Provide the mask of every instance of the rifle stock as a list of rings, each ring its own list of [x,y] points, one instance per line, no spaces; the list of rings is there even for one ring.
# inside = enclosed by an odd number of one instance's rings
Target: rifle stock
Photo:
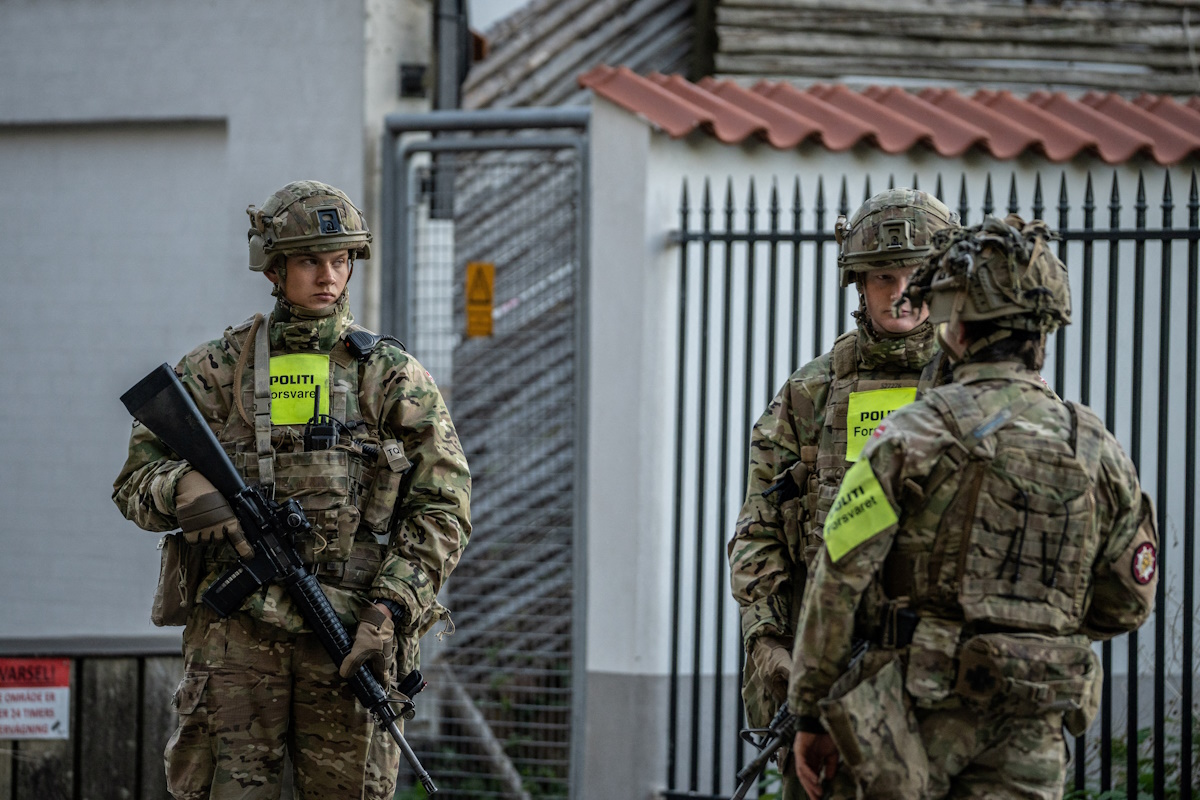
[[[172,369],[164,362],[120,397],[128,412],[214,485],[230,504],[254,553],[219,578],[205,593],[204,602],[223,618],[237,610],[249,595],[266,583],[277,580],[285,590],[336,666],[340,666],[352,647],[351,639],[314,576],[308,572],[294,545],[295,536],[311,529],[300,505],[292,498],[280,504],[268,498],[255,486],[246,485]],[[393,737],[428,795],[438,790],[399,730],[397,720],[412,714],[411,700],[400,713],[392,706],[387,694],[367,665],[361,666],[347,681],[358,700]]]

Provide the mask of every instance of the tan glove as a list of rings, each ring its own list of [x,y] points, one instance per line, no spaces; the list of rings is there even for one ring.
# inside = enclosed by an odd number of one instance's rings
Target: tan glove
[[[186,542],[193,545],[223,542],[229,534],[242,534],[240,525],[227,501],[201,473],[193,470],[184,474],[177,483],[175,496],[176,514]]]
[[[790,648],[781,640],[772,636],[761,636],[754,641],[751,654],[760,674],[766,683],[766,687],[779,704],[785,703],[787,697],[788,683],[792,666],[792,656]]]
[[[340,665],[339,674],[344,678],[348,678],[355,673],[362,664],[366,663],[379,681],[383,684],[387,679],[387,661],[394,647],[394,628],[392,620],[372,603],[368,603],[360,612],[359,623],[351,650]]]

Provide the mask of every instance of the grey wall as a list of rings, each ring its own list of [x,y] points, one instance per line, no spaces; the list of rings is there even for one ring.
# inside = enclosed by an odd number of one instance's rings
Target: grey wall
[[[0,320],[6,379],[0,387],[0,603],[0,648],[24,637],[135,636],[154,633],[147,616],[157,569],[156,537],[123,520],[108,497],[124,456],[130,422],[117,397],[159,362],[174,362],[188,350],[255,312],[271,308],[267,280],[246,270],[245,208],[292,179],[317,177],[361,198],[364,162],[363,0],[286,0],[179,2],[175,0],[17,0],[0,4],[0,237],[5,301]]]

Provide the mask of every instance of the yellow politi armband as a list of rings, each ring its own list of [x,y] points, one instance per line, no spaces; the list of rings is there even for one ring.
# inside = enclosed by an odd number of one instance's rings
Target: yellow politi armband
[[[859,545],[887,529],[898,522],[898,518],[871,468],[869,461],[859,461],[846,472],[836,498],[824,524],[824,541],[831,560],[835,562]]]
[[[270,365],[271,421],[273,425],[298,425],[307,423],[314,415],[317,389],[320,388],[319,413],[329,414],[330,365],[328,355],[301,353],[271,357]]]
[[[858,392],[852,392],[849,397],[847,416],[847,444],[846,461],[856,462],[860,459],[863,448],[881,422],[895,410],[913,402],[917,391],[915,387],[907,387]]]

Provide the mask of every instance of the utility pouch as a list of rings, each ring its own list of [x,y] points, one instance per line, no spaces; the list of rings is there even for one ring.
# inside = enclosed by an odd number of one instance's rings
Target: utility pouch
[[[960,653],[956,693],[989,710],[1026,715],[1062,711],[1067,730],[1075,737],[1085,732],[1097,714],[1103,675],[1099,659],[1083,637],[1060,638],[1028,633],[997,633],[975,636],[964,643]]]
[[[161,539],[158,546],[161,553],[159,578],[154,597],[151,613],[151,621],[156,627],[184,626],[196,598],[196,593],[203,576],[203,547],[188,545],[180,532],[165,534]]]
[[[956,659],[962,627],[960,622],[925,616],[919,619],[913,632],[909,651],[905,685],[907,691],[919,707],[931,707],[949,697],[954,690],[956,677]]]
[[[822,721],[837,747],[842,760],[856,782],[859,797],[904,800],[926,796],[929,788],[929,763],[912,705],[905,691],[902,660],[891,654],[891,658],[879,669],[840,695],[836,684],[830,697],[819,702]]]

